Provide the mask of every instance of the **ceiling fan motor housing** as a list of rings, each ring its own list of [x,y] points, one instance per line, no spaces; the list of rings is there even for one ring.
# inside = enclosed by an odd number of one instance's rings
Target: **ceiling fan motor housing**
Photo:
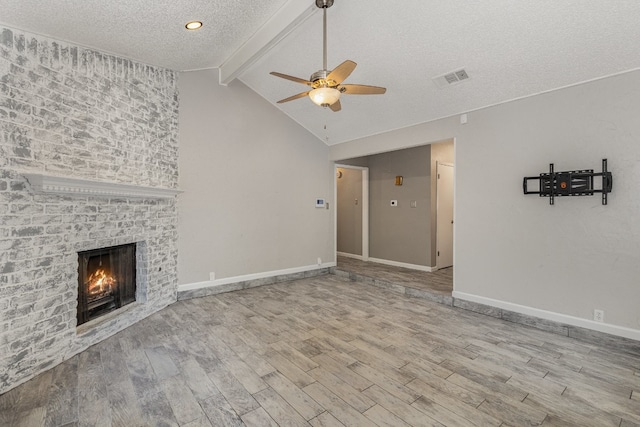
[[[334,2],[334,0],[316,0],[316,6],[319,8],[328,8],[332,6]]]
[[[312,83],[312,88],[327,87],[335,87],[339,84],[333,80],[327,80],[328,73],[327,70],[319,70],[311,75],[310,79],[309,79]]]

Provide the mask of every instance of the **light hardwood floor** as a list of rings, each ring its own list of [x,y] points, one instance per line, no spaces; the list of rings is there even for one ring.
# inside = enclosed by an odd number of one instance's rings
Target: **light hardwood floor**
[[[352,258],[343,256],[338,256],[337,261],[337,269],[347,272],[353,273],[380,281],[380,280],[391,283],[396,286],[400,286],[425,291],[437,295],[442,295],[451,296],[453,289],[453,267],[444,268],[433,272],[427,272],[411,269],[372,262],[367,262]]]
[[[332,275],[184,301],[180,301],[0,397],[0,426],[191,426],[375,426],[508,426],[628,426],[640,425],[640,357],[466,311],[394,293]]]

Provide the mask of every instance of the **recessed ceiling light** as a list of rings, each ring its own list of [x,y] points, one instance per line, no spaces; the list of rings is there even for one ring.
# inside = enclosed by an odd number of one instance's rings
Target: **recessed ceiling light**
[[[201,28],[203,24],[201,21],[189,21],[185,26],[186,29],[191,30],[196,30]]]

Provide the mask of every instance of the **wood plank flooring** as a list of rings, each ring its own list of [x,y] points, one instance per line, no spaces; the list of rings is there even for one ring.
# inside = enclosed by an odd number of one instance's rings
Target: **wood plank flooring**
[[[30,381],[0,396],[0,425],[7,426],[472,426],[640,426],[640,357],[428,301],[408,297],[332,275],[313,278],[184,301],[180,301]]]
[[[411,269],[372,262],[367,262],[344,256],[338,256],[337,261],[337,268],[341,270],[353,273],[405,287],[429,292],[435,294],[451,296],[453,289],[453,267],[445,268],[432,272],[427,272]]]

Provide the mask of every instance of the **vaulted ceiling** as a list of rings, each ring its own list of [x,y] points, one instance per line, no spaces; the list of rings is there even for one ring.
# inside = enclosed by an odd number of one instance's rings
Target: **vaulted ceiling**
[[[328,11],[328,69],[332,68],[349,58],[359,64],[346,82],[387,87],[386,95],[342,95],[340,113],[316,106],[307,97],[279,105],[276,101],[307,90],[306,86],[269,75],[272,70],[306,79],[322,68],[322,13],[313,0],[135,0],[0,0],[0,20],[2,24],[109,52],[143,62],[182,71],[220,67],[220,81],[230,85],[237,78],[327,144],[331,145],[460,113],[640,68],[640,2],[633,0],[604,1],[600,0],[499,0],[465,1],[406,0],[399,2],[372,0],[337,0]],[[464,68],[470,79],[450,85],[439,85],[435,78]],[[183,26],[189,20],[200,20],[205,24],[199,31],[187,31]]]

